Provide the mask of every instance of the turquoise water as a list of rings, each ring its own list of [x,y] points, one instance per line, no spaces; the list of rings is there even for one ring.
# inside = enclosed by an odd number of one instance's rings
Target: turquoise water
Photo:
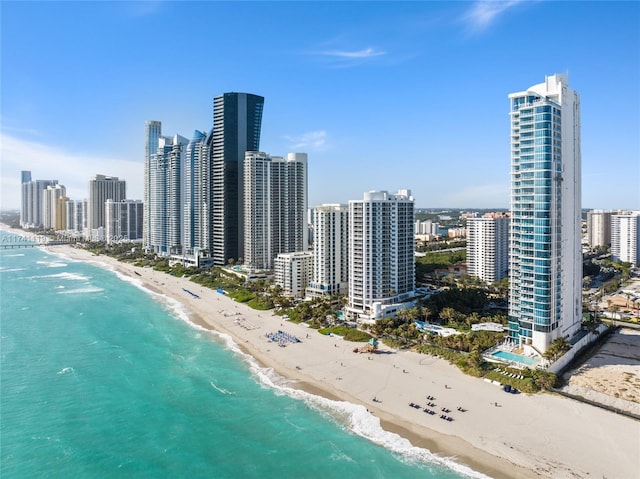
[[[392,478],[440,478],[483,477],[449,460],[435,459],[428,451],[412,447],[406,440],[381,430],[377,419],[360,406],[327,400],[288,388],[286,382],[241,353],[230,339],[193,327],[178,303],[153,295],[112,272],[92,265],[73,261],[36,249],[0,251],[1,374],[0,379],[1,475],[3,479],[40,477],[55,478],[180,478],[320,478],[343,477]]]
[[[503,351],[499,350],[500,351],[496,351],[491,355],[499,358],[524,364],[529,366],[533,365],[538,361],[534,358],[532,358],[513,353],[507,351]]]

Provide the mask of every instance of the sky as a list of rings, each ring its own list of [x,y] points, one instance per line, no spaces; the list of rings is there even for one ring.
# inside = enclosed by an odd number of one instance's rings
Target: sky
[[[418,208],[509,208],[509,93],[523,91],[555,73],[569,73],[569,86],[579,93],[581,102],[582,207],[605,209],[640,209],[640,2],[517,1],[485,2],[240,2],[0,1],[0,209],[20,208],[20,170],[31,170],[33,179],[58,179],[71,199],[87,198],[89,180],[98,173],[126,179],[128,199],[143,198],[144,122],[161,120],[163,135],[192,137],[194,130],[211,130],[213,97],[229,91],[253,93],[265,97],[260,150],[279,157],[291,152],[308,152],[309,206],[361,199],[365,191],[411,189]]]

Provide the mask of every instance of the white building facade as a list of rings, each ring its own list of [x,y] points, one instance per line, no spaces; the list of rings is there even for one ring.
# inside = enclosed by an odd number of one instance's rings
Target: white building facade
[[[412,305],[411,299],[414,295],[415,287],[414,218],[414,200],[409,190],[401,190],[394,194],[390,194],[386,191],[372,191],[364,194],[363,200],[353,200],[349,202],[349,255],[348,276],[349,290],[346,311],[350,318],[365,320],[374,320],[393,315],[398,311]]]
[[[636,211],[628,214],[622,214],[612,215],[611,220],[611,250],[612,258],[616,261],[626,262],[630,263],[634,266],[640,266],[640,238],[639,234],[640,228],[640,212]]]
[[[313,208],[314,239],[313,246],[313,275],[307,293],[310,297],[338,295],[346,295],[348,291],[348,241],[349,235],[348,206],[341,204],[325,204]]]
[[[56,185],[47,186],[42,195],[42,226],[46,229],[56,229],[56,221],[58,210],[58,199],[66,196],[66,188],[59,184],[54,184]]]
[[[569,87],[567,75],[557,74],[545,78],[545,82],[509,96],[511,107],[511,207],[509,320],[510,338],[517,343],[531,345],[540,352],[544,352],[555,338],[572,336],[580,329],[582,301],[581,203],[580,99],[578,94]]]
[[[149,163],[149,205],[147,210],[150,217],[149,226],[149,244],[145,246],[148,250],[162,255],[181,254],[182,250],[182,170],[185,148],[188,143],[187,139],[179,135],[172,137],[160,137],[156,153],[151,156]]]
[[[303,297],[311,279],[313,264],[313,253],[306,251],[300,251],[298,252],[284,253],[278,254],[274,261],[274,282],[282,288],[283,294],[295,297]]]
[[[27,180],[31,177],[24,174],[23,179],[29,181],[23,181],[22,186],[21,227],[29,229],[43,227],[43,199],[45,190],[50,186],[54,186],[58,184],[58,180]]]
[[[192,256],[198,255],[206,257],[211,254],[211,171],[210,150],[207,140],[207,136],[204,132],[195,130],[192,138],[186,147],[184,162],[183,191],[184,200],[183,227],[183,253]]]
[[[488,283],[492,283],[508,276],[509,260],[509,218],[506,216],[496,217],[467,218],[467,274],[478,278]]]
[[[303,153],[289,153],[287,157],[273,157],[261,152],[246,152],[243,169],[244,173],[244,259],[244,264],[251,269],[266,270],[273,269],[273,261],[278,254],[306,250],[308,243],[307,204],[307,155]]]

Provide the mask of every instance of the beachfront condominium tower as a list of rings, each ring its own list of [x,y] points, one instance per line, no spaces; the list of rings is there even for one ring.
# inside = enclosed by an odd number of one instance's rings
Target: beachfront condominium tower
[[[303,153],[289,153],[286,158],[280,157],[273,157],[261,152],[246,152],[244,166],[244,263],[251,268],[260,269],[272,269],[275,257],[279,254],[306,250],[308,243],[307,204],[307,155]]]
[[[212,254],[214,265],[225,265],[230,259],[237,260],[244,256],[244,179],[243,170],[246,151],[259,151],[261,126],[264,98],[253,94],[233,92],[214,97],[213,114],[214,115],[212,137],[210,144],[212,188],[212,207],[211,218],[212,240]]]
[[[105,227],[106,223],[105,208],[105,202],[109,199],[116,201],[120,201],[126,199],[126,184],[125,180],[121,180],[117,177],[113,177],[99,174],[89,181],[89,187],[88,210],[87,219],[89,232],[94,238],[94,230]]]
[[[580,100],[578,94],[569,87],[567,75],[556,74],[545,78],[544,82],[533,86],[524,91],[510,94],[511,140],[511,200],[509,322],[509,332],[511,339],[521,344],[529,344],[543,354],[554,339],[573,336],[580,327],[582,302],[581,201]]]
[[[308,251],[298,251],[287,253],[280,253],[274,260],[274,283],[282,288],[282,294],[297,297],[304,297],[305,293],[310,281],[312,273],[312,253]]]
[[[210,211],[211,204],[210,159],[207,136],[204,132],[195,130],[192,138],[186,147],[184,159],[183,194],[184,198],[183,227],[183,252],[188,255],[194,255],[206,257],[210,255],[211,247]]]
[[[107,243],[121,242],[125,241],[138,242],[142,240],[143,226],[143,202],[140,200],[128,200],[119,201],[107,200],[105,204],[106,218],[105,237]]]
[[[508,273],[509,253],[509,217],[502,215],[494,215],[490,217],[472,218],[467,219],[467,274],[478,278],[488,283],[492,283],[506,277]]]
[[[630,263],[634,266],[640,266],[640,211],[630,212],[632,213],[620,214],[615,214],[611,216],[611,250],[612,258],[616,261],[626,262]]]
[[[58,227],[62,225],[56,218],[62,213],[58,208],[58,200],[61,198],[66,198],[66,188],[59,184],[58,184],[48,186],[43,192],[42,197],[42,226],[46,229],[63,229]]]
[[[349,246],[348,275],[349,292],[346,311],[351,317],[366,320],[375,320],[389,315],[402,308],[400,304],[413,298],[415,287],[414,228],[414,201],[410,191],[405,189],[391,195],[386,191],[373,191],[365,193],[362,200],[353,200],[349,202],[349,225],[348,242]]]
[[[183,209],[182,194],[182,172],[185,150],[188,140],[179,135],[172,137],[160,137],[158,141],[158,147],[155,153],[151,155],[148,168],[149,174],[149,204],[147,209],[149,216],[149,243],[145,247],[150,251],[163,255],[182,254],[182,213]]]
[[[23,226],[27,225],[26,218],[28,207],[28,195],[26,194],[27,190],[25,185],[32,181],[31,175],[31,171],[23,170],[21,173],[21,198],[20,221],[20,225]]]
[[[22,183],[22,196],[21,219],[21,226],[24,228],[39,228],[43,226],[43,199],[45,190],[50,186],[55,186],[59,180],[30,180]],[[23,174],[22,177],[24,181],[29,177]]]
[[[310,297],[338,295],[345,295],[348,291],[348,206],[343,204],[325,204],[313,208],[314,239],[313,244],[313,261],[312,278],[307,293]]]
[[[157,153],[159,139],[162,136],[161,121],[147,120],[145,123],[145,146],[144,169],[143,202],[143,248],[149,249],[151,229],[150,227],[151,221],[151,216],[149,211],[150,199],[150,172],[149,168],[152,155]]]

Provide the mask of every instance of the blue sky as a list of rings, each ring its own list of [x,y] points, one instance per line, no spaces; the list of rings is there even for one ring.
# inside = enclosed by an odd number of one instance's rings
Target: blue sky
[[[547,74],[569,73],[569,85],[582,96],[582,207],[640,209],[640,2],[512,1],[498,2],[1,2],[1,99],[1,208],[19,207],[19,170],[31,170],[35,179],[58,179],[73,200],[87,197],[88,180],[97,173],[126,178],[129,198],[142,199],[144,120],[161,120],[164,134],[191,137],[194,129],[211,130],[213,96],[232,90],[265,96],[261,150],[280,157],[293,150],[309,153],[309,205],[360,199],[364,191],[411,188],[418,207],[509,207],[509,94],[542,82]]]

